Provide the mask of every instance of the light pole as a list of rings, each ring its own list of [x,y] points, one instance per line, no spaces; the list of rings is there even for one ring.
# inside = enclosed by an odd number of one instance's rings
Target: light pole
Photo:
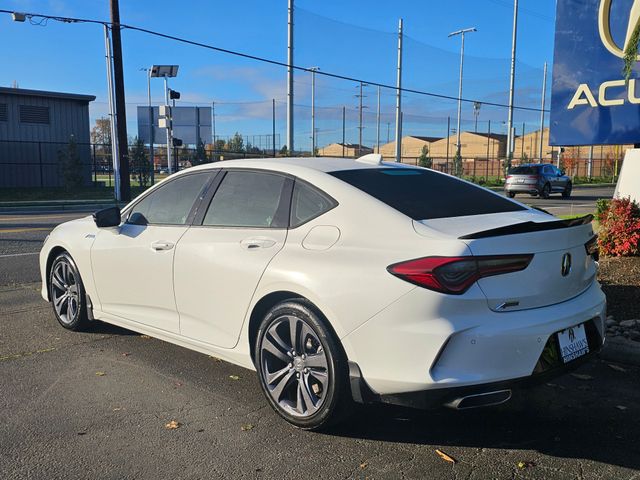
[[[510,168],[513,154],[514,141],[513,122],[513,106],[514,96],[515,74],[516,51],[517,35],[518,2],[518,0],[514,0],[514,11],[512,37],[512,49],[510,71],[510,83],[508,111],[507,132],[507,168]]]
[[[475,125],[474,130],[476,134],[477,132],[477,128],[478,118],[479,116],[482,103],[477,101],[474,101],[473,106],[473,111],[475,119]]]
[[[170,112],[169,97],[168,78],[172,78],[177,76],[179,65],[153,65],[151,69],[150,77],[159,78],[164,78],[165,96],[165,113]],[[167,119],[165,115],[165,121],[167,149],[167,154],[168,172],[169,174],[173,173],[172,157],[171,153],[172,149],[172,127],[171,114],[169,114]]]
[[[315,66],[308,69],[311,73],[312,77],[311,92],[311,136],[312,144],[311,155],[315,157],[316,147],[316,141],[315,118],[315,73],[321,68]]]
[[[155,183],[155,179],[154,175],[155,171],[154,152],[154,125],[152,104],[151,97],[151,76],[152,68],[140,68],[141,71],[145,71],[147,75],[148,110],[149,132],[149,151],[151,167],[151,184],[154,185]]]
[[[363,108],[367,108],[363,106],[363,98],[365,97],[363,94],[363,88],[369,85],[360,81],[359,84],[359,95],[355,95],[359,100],[359,141],[357,151],[360,156],[362,147],[363,127]]]
[[[463,76],[464,48],[465,34],[478,31],[475,27],[455,31],[449,34],[449,37],[460,35],[461,37],[461,51],[460,62],[459,85],[457,116],[457,130],[456,153],[457,157],[460,157],[461,143],[461,112],[462,98]]]

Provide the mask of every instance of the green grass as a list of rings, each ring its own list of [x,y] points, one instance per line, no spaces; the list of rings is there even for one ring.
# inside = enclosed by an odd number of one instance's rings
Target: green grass
[[[583,217],[588,214],[566,214],[564,215],[557,215],[558,218],[567,220],[577,218]],[[593,221],[592,219],[593,231],[597,233],[599,229],[599,224],[595,217],[595,213]]]

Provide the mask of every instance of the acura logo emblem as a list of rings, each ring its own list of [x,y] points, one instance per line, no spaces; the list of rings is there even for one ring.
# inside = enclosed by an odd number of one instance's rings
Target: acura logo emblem
[[[568,276],[571,270],[571,254],[569,253],[565,253],[562,258],[561,267],[561,273],[563,277],[564,277]]]
[[[624,58],[624,50],[626,50],[634,30],[640,21],[640,0],[634,0],[629,13],[628,21],[624,44],[621,48],[614,40],[611,33],[611,26],[610,22],[611,12],[611,6],[612,0],[600,0],[598,19],[598,27],[601,40],[606,49],[614,55],[621,58]],[[640,60],[640,54],[637,59]]]

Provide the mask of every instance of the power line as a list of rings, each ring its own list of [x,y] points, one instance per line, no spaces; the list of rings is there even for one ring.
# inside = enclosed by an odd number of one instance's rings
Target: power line
[[[210,50],[260,62],[283,67],[289,67],[287,63],[267,58],[228,49],[160,32],[137,26],[120,23],[119,26],[123,29],[127,29],[144,33],[161,38],[203,48]],[[111,22],[82,18],[54,16],[43,14],[22,12],[29,20],[40,18],[68,23],[88,23],[113,26]],[[366,83],[370,85],[393,90],[398,90],[395,86],[374,81],[332,73],[327,71],[318,71],[317,74],[332,78],[358,83]],[[409,93],[447,100],[460,101],[473,104],[479,100],[474,99],[462,98],[403,87],[398,89],[402,92]],[[512,108],[518,110],[540,112],[539,108],[512,105]],[[493,102],[481,101],[486,106],[509,108],[507,104]],[[310,72],[311,70],[305,67],[293,65],[290,67],[299,71]],[[0,9],[0,13],[13,14],[13,10]]]

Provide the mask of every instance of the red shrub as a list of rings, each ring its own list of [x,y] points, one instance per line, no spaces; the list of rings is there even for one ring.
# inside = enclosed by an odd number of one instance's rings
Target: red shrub
[[[613,199],[599,217],[600,222],[599,239],[599,245],[600,251],[603,255],[616,256],[635,256],[640,255],[640,206],[628,198],[622,199]]]

